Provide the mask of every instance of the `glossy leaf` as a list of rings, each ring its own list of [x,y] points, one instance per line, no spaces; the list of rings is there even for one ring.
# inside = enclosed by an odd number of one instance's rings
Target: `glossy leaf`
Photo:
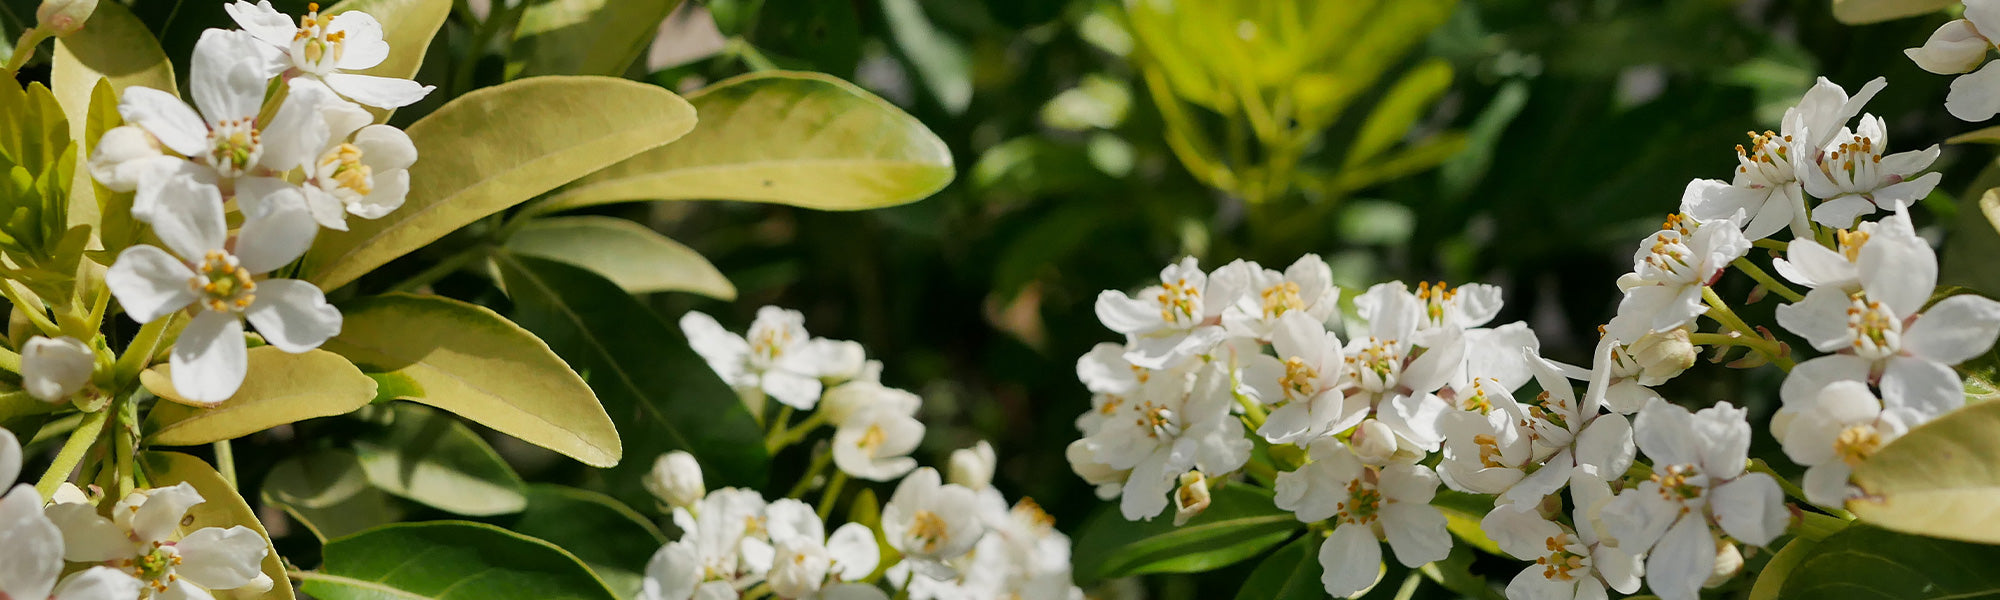
[[[339,354],[318,350],[293,355],[268,345],[248,350],[248,369],[242,388],[229,399],[211,408],[198,408],[182,403],[171,382],[171,366],[162,364],[141,374],[141,382],[152,394],[175,401],[158,403],[147,418],[148,443],[171,446],[192,446],[237,438],[277,426],[313,418],[346,414],[368,404],[376,395],[376,383]]]
[[[1819,542],[1795,537],[1780,548],[1757,574],[1747,600],[1776,600],[1793,572],[1804,562],[1814,556]]]
[[[2000,403],[1986,402],[1969,405],[1917,427],[1887,445],[1854,469],[1852,482],[1863,490],[1863,497],[1848,501],[1847,508],[1869,524],[1908,533],[1990,544],[2000,543],[2000,483],[2000,435]]]
[[[763,71],[720,82],[690,96],[702,123],[678,142],[646,152],[580,180],[532,208],[539,213],[624,201],[710,199],[773,202],[825,210],[857,210],[908,203],[925,198],[950,182],[955,173],[949,149],[917,119],[854,85],[823,74]]]
[[[533,257],[503,255],[495,259],[515,305],[514,320],[541,337],[577,371],[588,373],[593,388],[620,430],[644,433],[627,439],[627,453],[635,458],[606,474],[620,498],[635,505],[651,500],[636,483],[655,457],[670,450],[687,450],[699,460],[711,489],[728,486],[759,487],[765,483],[768,458],[764,450],[762,433],[735,393],[689,348],[683,335],[613,283],[580,268]]]
[[[250,507],[229,482],[202,460],[185,454],[169,452],[146,452],[141,455],[142,464],[153,487],[166,487],[188,482],[205,501],[190,508],[182,526],[183,533],[192,532],[203,528],[245,526],[266,539],[266,554],[261,565],[261,572],[272,579],[274,586],[269,590],[261,593],[246,589],[213,592],[218,600],[290,600],[294,598],[293,589],[286,573],[283,560],[269,542],[269,534]]]
[[[1284,546],[1261,562],[1246,580],[1236,596],[1237,600],[1320,600],[1328,597],[1320,580],[1323,570],[1316,556],[1323,537],[1318,535],[1305,535]]]
[[[659,87],[620,79],[596,77],[540,77],[516,81],[466,93],[406,129],[420,156],[410,170],[411,188],[405,205],[379,220],[349,219],[347,232],[322,231],[304,259],[309,280],[329,291],[478,219],[510,207],[574,179],[680,137],[694,127],[694,110],[677,96]]]
[[[368,481],[385,492],[461,515],[484,516],[514,513],[526,508],[526,484],[511,468],[477,433],[449,416],[417,405],[395,404],[392,413],[393,420],[381,431],[355,440],[352,446]]]
[[[596,467],[617,465],[623,454],[618,431],[589,386],[538,337],[486,308],[442,297],[390,293],[342,304],[345,317],[341,334],[325,342],[324,349],[340,354],[395,384],[385,387],[391,398],[409,400],[451,411],[495,430],[550,449]]]
[[[516,28],[507,71],[509,78],[546,75],[588,75],[617,76],[623,74],[652,42],[661,24],[681,0],[543,0],[530,3],[524,8]]]
[[[1952,4],[1954,0],[1832,0],[1833,12],[1836,19],[1843,23],[1854,25],[1867,24],[1924,14],[1941,10]]]
[[[301,591],[321,600],[485,600],[495,598],[535,598],[541,600],[610,600],[616,598],[588,568],[569,553],[549,543],[489,525],[465,522],[437,521],[386,526],[329,542],[324,549],[324,565],[318,570],[299,574]]]
[[[101,79],[108,80],[115,90],[120,91],[133,86],[149,87],[178,95],[173,66],[148,28],[122,4],[117,2],[101,2],[80,31],[56,40],[50,79],[51,89],[67,115],[87,115],[93,90]],[[72,119],[72,138],[82,138],[84,124],[82,119]]]
[[[1785,600],[1876,600],[1884,598],[1906,600],[1984,598],[2000,596],[2000,572],[1990,567],[2000,563],[2000,547],[1905,535],[1872,527],[1854,526],[1826,538],[1786,578],[1778,598]]]
[[[405,512],[396,499],[369,483],[366,473],[353,453],[345,450],[328,449],[290,457],[278,462],[267,474],[260,488],[263,503],[279,506],[322,542],[401,520]]]
[[[509,526],[509,530],[547,541],[575,555],[604,580],[609,588],[621,598],[632,598],[638,594],[647,564],[653,554],[668,541],[652,522],[629,507],[608,496],[590,491],[548,484],[537,484],[529,487],[527,510]]]
[[[506,248],[516,253],[559,261],[588,269],[606,278],[633,294],[673,291],[687,291],[722,300],[733,300],[736,296],[736,289],[718,270],[697,252],[649,228],[629,220],[596,216],[538,218],[529,222],[508,238]]]
[[[1291,513],[1274,507],[1270,491],[1242,485],[1234,485],[1215,490],[1210,508],[1181,527],[1174,527],[1172,515],[1163,515],[1148,521],[1126,521],[1115,506],[1104,507],[1085,524],[1075,543],[1075,575],[1080,583],[1146,573],[1186,573],[1207,571],[1249,559],[1283,542],[1304,526]]]

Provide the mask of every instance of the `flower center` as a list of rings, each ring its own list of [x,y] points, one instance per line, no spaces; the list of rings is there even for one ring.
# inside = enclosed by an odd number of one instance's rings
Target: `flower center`
[[[1300,294],[1300,289],[1297,283],[1287,281],[1267,288],[1261,293],[1263,313],[1266,318],[1275,318],[1290,310],[1302,310],[1307,307]]]
[[[206,162],[226,177],[240,176],[261,158],[261,133],[255,128],[254,117],[245,118],[218,123],[208,134],[211,149]]]
[[[1480,450],[1480,461],[1485,468],[1501,468],[1507,466],[1499,460],[1502,455],[1495,436],[1487,434],[1479,434],[1474,436],[1473,440]]]
[[[922,543],[923,550],[927,553],[934,553],[941,544],[949,539],[949,532],[947,524],[944,519],[934,512],[927,510],[919,510],[914,514],[911,535]]]
[[[1577,577],[1572,572],[1588,569],[1588,557],[1575,550],[1584,550],[1575,546],[1575,540],[1566,532],[1545,539],[1545,547],[1549,553],[1536,559],[1536,564],[1544,566],[1543,577],[1553,581],[1571,581]]]
[[[324,153],[318,162],[319,170],[328,180],[322,184],[330,183],[336,190],[345,189],[359,196],[365,196],[372,192],[372,169],[361,162],[363,154],[361,149],[350,143],[342,143],[337,147]]]
[[[1490,414],[1494,408],[1487,396],[1486,392],[1483,388],[1483,379],[1474,379],[1471,388],[1472,393],[1465,396],[1460,403],[1460,409],[1468,411],[1475,411],[1483,415]]]
[[[1569,414],[1575,412],[1573,408],[1569,406],[1567,398],[1554,396],[1549,391],[1543,391],[1536,398],[1537,404],[1532,404],[1527,407],[1531,417],[1541,420],[1563,429],[1569,429],[1567,421]]]
[[[1694,465],[1671,465],[1654,473],[1650,479],[1659,484],[1662,497],[1670,501],[1681,502],[1698,499],[1703,496],[1705,488],[1705,480]]]
[[[775,326],[753,327],[750,337],[751,352],[754,357],[762,359],[765,364],[772,364],[785,354],[786,350],[793,342],[791,333],[787,328]]]
[[[1754,132],[1746,132],[1752,142],[1748,149],[1741,145],[1736,146],[1739,162],[1739,172],[1751,176],[1754,181],[1752,187],[1768,187],[1792,182],[1797,178],[1792,170],[1789,154],[1789,147],[1792,137],[1788,135],[1780,137],[1777,133],[1766,130],[1761,134]]]
[[[1900,350],[1900,340],[1903,322],[1879,302],[1865,301],[1860,293],[1851,298],[1851,305],[1847,312],[1848,325],[1852,338],[1852,348],[1856,355],[1873,361],[1896,355]]]
[[[874,451],[882,445],[886,439],[886,434],[879,425],[871,424],[861,437],[856,445],[873,456]]]
[[[1857,262],[1859,253],[1870,238],[1870,234],[1863,231],[1837,230],[1836,235],[1840,253],[1846,257],[1849,262]]]
[[[174,568],[182,563],[182,558],[174,546],[160,542],[152,542],[152,551],[133,560],[130,566],[135,577],[149,586],[157,593],[166,591],[169,584],[177,580],[178,576],[174,572]]]
[[[1288,400],[1298,400],[1311,397],[1317,392],[1316,382],[1320,374],[1319,370],[1309,365],[1301,357],[1291,357],[1284,362],[1286,372],[1280,383]]]
[[[1662,232],[1655,237],[1649,254],[1645,257],[1637,270],[1637,274],[1645,280],[1656,283],[1693,283],[1696,275],[1693,268],[1696,261],[1694,252],[1685,242],[1688,232],[1684,219],[1680,214],[1670,215],[1662,227]]]
[[[1361,387],[1370,391],[1378,392],[1393,388],[1398,381],[1403,364],[1401,352],[1395,347],[1395,340],[1382,341],[1370,336],[1368,345],[1354,356],[1347,357],[1346,361],[1356,366],[1357,375],[1361,380]]]
[[[1183,326],[1192,326],[1200,320],[1202,310],[1201,291],[1182,278],[1172,282],[1163,282],[1162,286],[1163,290],[1158,299],[1161,309],[1161,318],[1168,323]]]
[[[207,253],[198,269],[197,275],[190,280],[191,287],[203,295],[204,303],[209,309],[219,312],[246,309],[255,300],[254,292],[257,286],[250,273],[240,266],[236,257],[220,250],[214,250]]]
[[[1167,407],[1146,401],[1139,406],[1140,416],[1136,422],[1139,427],[1146,430],[1150,437],[1177,437],[1181,432],[1181,428],[1175,419],[1175,413]]]
[[[1882,175],[1879,168],[1881,146],[1876,145],[1873,139],[1854,134],[1849,141],[1841,143],[1836,151],[1828,153],[1818,166],[1837,186],[1846,189],[1864,188],[1871,189],[1881,182]]]
[[[1851,467],[1856,466],[1879,450],[1884,443],[1881,435],[1872,425],[1862,424],[1848,427],[1839,433],[1835,441],[1835,455]]]
[[[332,19],[321,17],[318,13],[318,3],[309,3],[308,13],[300,18],[300,26],[294,37],[292,48],[295,61],[317,70],[324,59],[330,57],[337,63],[344,52],[344,44],[345,32],[328,32]]]
[[[1370,524],[1375,521],[1383,500],[1380,491],[1358,479],[1350,481],[1347,487],[1348,499],[1337,504],[1337,520],[1355,524]]]
[[[1426,304],[1426,316],[1432,325],[1442,325],[1447,311],[1447,304],[1454,300],[1457,290],[1449,287],[1443,282],[1439,281],[1434,286],[1428,282],[1420,282],[1417,293],[1418,298]]]

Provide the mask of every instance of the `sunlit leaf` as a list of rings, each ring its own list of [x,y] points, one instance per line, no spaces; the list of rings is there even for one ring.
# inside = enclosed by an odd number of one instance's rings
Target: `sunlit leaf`
[[[918,75],[918,79],[948,112],[956,114],[964,111],[970,103],[973,93],[971,54],[963,43],[940,31],[925,14],[918,0],[881,0],[881,8],[894,40]]]
[[[269,591],[259,593],[248,589],[213,591],[218,600],[292,600],[294,596],[291,583],[287,576],[283,560],[269,542],[269,534],[254,512],[232,485],[204,461],[189,455],[171,452],[146,452],[141,455],[141,461],[151,485],[158,487],[174,486],[184,482],[195,488],[205,501],[190,508],[183,522],[182,531],[186,533],[209,527],[247,527],[266,539],[266,554],[261,564],[261,572],[272,580],[273,586]]]
[[[319,570],[300,573],[301,591],[321,600],[487,600],[495,598],[533,598],[543,600],[611,600],[617,598],[577,558],[552,544],[489,525],[467,522],[439,521],[386,526],[329,542],[324,549],[324,564]]]
[[[526,484],[479,435],[452,417],[418,405],[393,404],[392,421],[381,431],[357,439],[352,446],[368,481],[385,492],[461,515],[484,516],[514,513],[526,508]]]
[[[681,0],[544,0],[529,3],[523,10],[515,30],[507,71],[509,78],[545,75],[621,75],[651,43],[661,23]]]
[[[506,247],[509,251],[563,262],[588,269],[616,283],[628,292],[636,294],[672,291],[685,291],[723,300],[736,298],[736,289],[718,270],[697,252],[649,228],[629,220],[595,216],[541,218],[528,222],[508,238]]]
[[[92,92],[100,79],[107,79],[115,90],[120,91],[133,86],[149,87],[178,95],[173,66],[148,28],[123,5],[117,2],[101,2],[79,32],[57,39],[50,77],[51,88],[66,114],[85,115],[91,103]],[[73,138],[83,138],[83,119],[73,119],[71,125]]]
[[[1863,490],[1863,497],[1847,501],[1847,508],[1867,523],[1902,532],[1989,544],[2000,543],[2000,481],[2000,435],[2000,403],[1984,402],[1967,406],[1912,429],[1854,468],[1852,481]]]
[[[1366,119],[1346,155],[1345,166],[1350,169],[1367,162],[1403,139],[1417,122],[1449,87],[1452,80],[1452,68],[1446,60],[1433,58],[1408,71],[1390,88]]]
[[[314,418],[345,414],[368,404],[376,395],[376,384],[346,359],[334,353],[316,350],[294,355],[268,345],[248,350],[248,368],[243,386],[231,398],[211,408],[197,408],[183,403],[171,382],[171,366],[162,364],[141,374],[142,384],[155,395],[175,401],[158,403],[149,415],[145,428],[150,443],[171,446],[192,446],[236,438],[281,425]]]

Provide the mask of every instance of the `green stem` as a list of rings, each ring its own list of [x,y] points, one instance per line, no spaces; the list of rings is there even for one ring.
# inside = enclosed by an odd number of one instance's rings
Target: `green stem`
[[[800,498],[811,489],[815,481],[831,462],[831,450],[815,452],[809,467],[805,473],[787,493],[786,497],[796,499]]]
[[[1737,344],[1753,349],[1765,355],[1770,362],[1789,372],[1794,365],[1794,361],[1785,355],[1776,341],[1766,339],[1734,313],[1712,288],[1704,286],[1702,292],[1704,301],[1710,306],[1705,314],[1722,325],[1740,334],[1747,339],[1739,340]]]
[[[823,412],[814,412],[796,425],[785,429],[766,441],[767,453],[773,453],[800,442],[827,422],[827,418]],[[781,418],[790,414],[790,407],[780,413]],[[779,427],[783,427],[781,420]]]
[[[1732,264],[1747,275],[1757,281],[1766,289],[1776,293],[1790,302],[1798,302],[1803,300],[1803,295],[1782,284],[1751,261],[1747,257],[1736,259]]]
[[[833,474],[819,501],[816,512],[822,520],[826,520],[838,503],[840,494],[848,478],[844,472],[836,470]]]
[[[184,313],[176,312],[144,324],[115,362],[113,371],[115,387],[125,387],[144,369],[150,364],[152,359],[163,345],[172,341],[167,339],[167,333]]]
[[[1779,251],[1788,251],[1788,244],[1771,239],[1767,238],[1754,241],[1752,246]]]
[[[35,487],[43,498],[51,498],[57,487],[65,480],[97,440],[110,416],[110,410],[86,414],[60,450],[50,467],[38,481]]]
[[[14,48],[14,53],[3,69],[10,80],[13,78],[16,72],[32,58],[39,43],[52,35],[41,27],[37,26],[24,31],[18,39]]]
[[[1401,585],[1395,597],[1396,600],[1410,600],[1418,589],[1422,579],[1422,575],[1421,571],[1412,570]]]
[[[1776,481],[1785,494],[1802,503],[1809,504],[1826,511],[1830,514],[1843,520],[1852,520],[1856,518],[1849,512],[1837,507],[1828,507],[1813,503],[1808,499],[1803,489],[1777,473],[1762,459],[1751,459],[1746,470],[1752,472],[1764,473]]]
[[[214,442],[213,447],[215,458],[215,466],[218,472],[229,486],[233,489],[239,489],[232,446],[229,440]]]
[[[780,436],[784,435],[787,431],[791,418],[795,411],[794,407],[787,405],[783,405],[778,413],[768,424],[768,429],[766,435],[766,441],[767,451],[775,452],[771,445]]]
[[[17,374],[21,373],[21,359],[19,354],[9,349],[4,348],[0,348],[0,369]]]
[[[128,398],[117,403],[105,412],[116,409],[119,413],[119,420],[111,434],[113,441],[114,461],[117,477],[117,486],[113,497],[122,498],[135,489],[135,475],[134,458],[136,451],[136,414],[136,404]]]
[[[781,69],[776,64],[752,44],[740,37],[732,37],[726,43],[726,51],[739,58],[753,71],[771,71]]]

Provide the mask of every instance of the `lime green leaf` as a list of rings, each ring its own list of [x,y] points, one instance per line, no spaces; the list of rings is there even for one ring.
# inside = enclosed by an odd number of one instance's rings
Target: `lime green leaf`
[[[1345,159],[1345,166],[1350,169],[1370,160],[1402,139],[1432,105],[1450,86],[1452,79],[1452,68],[1446,60],[1433,58],[1422,63],[1408,72],[1390,88],[1366,119]]]
[[[773,202],[825,210],[857,210],[908,203],[925,198],[950,182],[955,172],[948,148],[917,119],[854,85],[821,73],[761,72],[722,81],[688,97],[702,121],[687,137],[585,177],[533,208],[540,213],[622,201],[711,199]]]
[[[1982,128],[1974,131],[1955,135],[1947,139],[1945,143],[1952,144],[1975,143],[2000,144],[2000,126]]]
[[[389,294],[341,304],[345,319],[341,333],[324,344],[322,348],[342,355],[381,377],[397,382],[387,390],[400,398],[448,410],[496,430],[571,457],[591,466],[610,467],[624,456],[618,431],[590,387],[536,336],[486,308],[446,298],[405,294]]]
[[[198,408],[184,404],[172,384],[169,365],[162,364],[141,374],[141,381],[151,393],[171,401],[158,404],[148,417],[145,429],[150,443],[171,446],[191,446],[233,439],[273,427],[308,419],[345,414],[368,404],[376,392],[376,383],[339,355],[318,349],[294,355],[267,345],[248,350],[248,371],[242,387],[229,399],[211,408]]]
[[[1493,496],[1471,494],[1447,490],[1439,490],[1432,503],[1447,517],[1447,529],[1461,540],[1486,553],[1498,556],[1506,556],[1486,534],[1480,524],[1486,515],[1494,506]]]
[[[209,527],[248,527],[266,540],[266,554],[261,565],[261,572],[270,578],[274,585],[269,591],[260,593],[245,589],[213,592],[218,600],[292,600],[294,596],[291,584],[287,577],[283,560],[269,542],[269,534],[254,512],[229,482],[202,460],[185,454],[169,452],[146,452],[141,455],[142,464],[151,484],[156,487],[174,486],[184,482],[195,488],[205,501],[190,508],[183,524],[183,533]]]
[[[507,240],[506,248],[516,253],[556,260],[588,269],[608,279],[633,294],[673,291],[687,291],[722,300],[734,300],[736,289],[718,270],[697,252],[644,226],[629,220],[597,216],[539,218],[525,224]]]
[[[594,389],[621,431],[644,433],[627,439],[627,453],[633,457],[607,475],[619,497],[634,505],[651,500],[637,483],[654,458],[670,450],[688,450],[702,465],[711,489],[727,486],[760,487],[765,483],[768,460],[759,428],[735,393],[689,348],[682,333],[660,320],[651,310],[607,280],[580,268],[532,257],[503,255],[495,258],[515,305],[514,320],[543,339],[576,370],[587,373]]]
[[[1873,23],[1924,14],[1941,10],[1954,3],[1954,0],[1833,0],[1832,5],[1835,18],[1845,24],[1856,25]]]
[[[674,10],[681,0],[545,0],[529,4],[524,10],[515,31],[507,73],[509,78],[546,75],[592,75],[613,76],[622,75],[652,42],[662,21]]]
[[[25,416],[47,414],[65,406],[65,404],[43,402],[10,384],[0,384],[4,391],[0,391],[0,424]]]
[[[414,78],[422,64],[433,38],[450,15],[452,0],[348,0],[336,4],[322,14],[329,17],[346,11],[359,11],[369,14],[382,24],[384,37],[391,50],[389,56],[377,66],[356,73],[366,75],[405,79]],[[393,110],[366,107],[376,116],[376,122],[384,122]]]
[[[356,439],[353,447],[368,481],[385,492],[454,513],[478,517],[520,512],[527,505],[525,483],[477,433],[451,417],[414,404],[394,404],[391,423],[377,434]]]
[[[324,565],[317,571],[299,573],[301,591],[321,600],[486,600],[496,598],[532,598],[540,600],[611,600],[617,598],[577,558],[552,544],[489,525],[466,522],[440,521],[387,526],[329,542],[324,549]]]
[[[1847,502],[1848,510],[1871,524],[1901,532],[1991,544],[2000,542],[2000,504],[1994,501],[2000,492],[2000,435],[2000,403],[1986,402],[1966,406],[1915,428],[1889,444],[1855,468],[1852,481],[1863,490],[1864,496]]]
[[[528,489],[528,509],[508,528],[512,531],[547,541],[570,552],[587,565],[621,598],[632,598],[639,592],[647,563],[655,552],[668,540],[648,519],[609,496],[590,491],[548,484],[535,484]]]
[[[1320,600],[1328,597],[1320,580],[1323,570],[1316,556],[1323,537],[1318,535],[1305,535],[1284,546],[1261,562],[1250,575],[1236,596],[1237,600]]]
[[[1304,527],[1291,513],[1275,508],[1270,491],[1242,485],[1232,485],[1214,491],[1210,509],[1176,528],[1170,515],[1139,522],[1126,521],[1115,506],[1104,507],[1085,524],[1076,542],[1075,574],[1080,583],[1144,573],[1187,573],[1211,570],[1251,558],[1279,544]]]
[[[2000,547],[1981,545],[1900,534],[1872,527],[1854,526],[1826,538],[1786,577],[1778,598],[1788,600],[1970,599],[2000,597],[2000,572],[1990,567],[2000,563]]]
[[[620,79],[596,77],[538,77],[477,90],[455,99],[407,128],[420,157],[410,170],[411,188],[404,206],[379,220],[349,219],[347,232],[322,232],[304,259],[311,281],[329,291],[478,219],[513,206],[564,183],[680,137],[694,126],[693,107],[663,88]]]
[[[925,14],[917,0],[882,0],[882,10],[896,44],[916,72],[920,81],[947,111],[954,114],[961,113],[968,107],[973,95],[972,56],[964,44],[939,30]]]
[[[329,449],[286,458],[273,466],[260,487],[263,503],[277,506],[303,525],[321,542],[402,520],[404,512],[397,500],[370,484],[358,460],[351,451]]]
[[[1819,542],[1795,537],[1782,546],[1758,573],[1750,591],[1748,600],[1777,600],[1785,582],[1800,564],[1812,557]]]
[[[119,93],[129,87],[141,85],[178,95],[173,66],[148,28],[120,2],[101,2],[80,31],[56,40],[50,82],[58,102],[66,114],[83,115],[88,113],[93,91],[100,79],[107,79]],[[84,119],[71,119],[72,139],[83,139]]]

